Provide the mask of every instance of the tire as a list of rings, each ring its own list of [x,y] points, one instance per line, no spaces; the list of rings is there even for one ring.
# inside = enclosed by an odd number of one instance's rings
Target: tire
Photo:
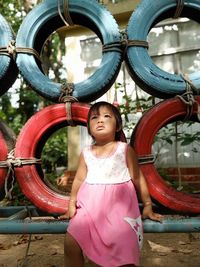
[[[0,120],[0,162],[2,161],[6,161],[8,156],[8,153],[15,148],[16,137],[14,133],[7,125],[7,124]],[[8,168],[6,166],[4,167],[0,167],[0,199],[2,199],[5,197],[5,193],[4,186],[6,177],[8,172]],[[9,177],[8,180],[8,186],[10,181],[12,177]]]
[[[128,70],[132,78],[143,90],[152,95],[164,99],[183,94],[186,90],[186,83],[181,75],[171,74],[162,70],[154,64],[148,53],[147,48],[143,47],[132,46],[127,49],[126,59],[125,59]],[[132,14],[127,25],[127,34],[129,40],[139,40],[146,41],[148,33],[155,24],[162,20],[172,17],[175,13],[177,1],[169,0],[162,1],[158,0],[151,1],[147,0],[143,0]],[[181,16],[183,17],[187,17],[200,23],[200,0],[186,0],[184,3],[184,7]],[[200,93],[200,71],[189,75],[189,79],[197,89],[196,95]]]
[[[12,57],[7,53],[1,53],[0,56],[0,62],[1,60],[0,69],[0,96],[2,95],[12,86],[16,79],[18,75],[18,69],[16,64]],[[0,47],[3,48],[7,48],[10,42],[14,40],[14,37],[12,29],[8,23],[2,15],[0,13]]]
[[[40,158],[43,147],[49,136],[57,130],[67,125],[65,104],[55,104],[47,107],[38,112],[29,119],[22,129],[16,141],[15,158],[23,158],[27,159],[34,158]],[[16,167],[15,172],[16,178],[22,191],[26,196],[35,206],[44,211],[61,214],[65,213],[68,205],[68,197],[58,193],[49,188],[43,179],[43,172],[41,166],[31,164],[33,165],[24,165],[21,167]],[[87,117],[89,109],[89,105],[84,104],[74,103],[72,106],[72,119],[79,125],[87,126]]]
[[[162,127],[169,123],[182,119],[186,116],[186,105],[178,98],[174,98],[163,101],[156,105],[144,114],[138,123],[132,134],[130,143],[134,148],[139,158],[143,156],[152,155],[152,147],[155,135]],[[200,196],[198,195],[187,194],[176,190],[167,184],[157,171],[153,163],[140,164],[140,168],[145,177],[146,178],[151,196],[157,201],[164,206],[173,210],[178,211],[182,213],[200,213]],[[197,107],[194,108],[192,121],[198,121],[197,116]],[[195,97],[196,101],[200,104],[200,97]]]
[[[5,141],[1,132],[0,133],[0,161],[5,161],[7,159],[8,151]],[[5,168],[0,168],[0,191],[4,190],[3,189],[4,184],[6,175],[7,173],[7,169]]]
[[[27,16],[22,23],[17,35],[16,42],[16,47],[24,47],[33,48],[40,54],[43,44],[49,35],[59,28],[64,26],[64,24],[58,13],[57,1],[53,0],[47,0],[34,8]],[[111,14],[100,4],[96,1],[88,0],[84,1],[78,0],[71,0],[69,3],[69,13],[74,23],[88,28],[97,34],[103,44],[107,44],[115,42],[120,42],[120,33],[116,22]],[[79,83],[74,84],[73,96],[77,98],[81,102],[89,102],[97,99],[105,93],[111,86],[114,82],[119,72],[122,60],[122,56],[120,51],[111,51],[103,53],[101,63],[95,72],[87,79]],[[42,71],[40,65],[33,55],[18,53],[16,61],[19,69],[23,77],[38,94],[54,102],[58,102],[61,92],[62,84],[51,81]]]

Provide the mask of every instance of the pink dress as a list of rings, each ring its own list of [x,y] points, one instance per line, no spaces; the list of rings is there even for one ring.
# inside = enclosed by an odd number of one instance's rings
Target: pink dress
[[[139,265],[140,250],[142,245],[143,235],[142,221],[135,189],[130,177],[127,166],[126,159],[127,143],[118,142],[115,151],[108,157],[104,158],[96,157],[93,153],[90,147],[86,147],[83,151],[84,158],[87,166],[88,172],[86,179],[81,186],[77,195],[77,214],[71,219],[67,230],[74,238],[78,242],[84,253],[88,258],[100,266],[109,267],[114,267],[129,264]]]

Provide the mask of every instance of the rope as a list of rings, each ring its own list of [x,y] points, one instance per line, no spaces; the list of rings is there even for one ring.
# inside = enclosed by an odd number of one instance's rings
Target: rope
[[[67,84],[62,84],[61,89],[61,94],[59,98],[59,102],[65,102],[69,100],[71,100],[71,98],[76,99],[76,98],[72,96],[74,89],[74,84],[72,83],[65,83]]]
[[[139,164],[143,165],[144,164],[154,163],[155,161],[155,156],[152,154],[148,154],[150,155],[145,155],[138,157],[138,160]]]
[[[186,115],[183,121],[187,120],[193,115],[194,105],[195,104],[197,104],[198,108],[197,113],[197,117],[200,122],[200,107],[198,103],[195,99],[194,97],[194,93],[198,93],[198,90],[191,81],[187,75],[182,75],[182,76],[186,83],[186,92],[180,96],[180,95],[175,96],[178,97],[186,106]],[[179,185],[177,188],[178,191],[180,191],[183,189],[181,175],[181,170],[179,165],[178,152],[177,143],[178,145],[177,137],[178,133],[177,132],[177,127],[176,129],[176,144],[175,149],[176,149],[175,153],[176,155],[176,159],[178,171],[178,179]]]
[[[149,46],[148,42],[141,40],[123,40],[119,42],[108,43],[110,44],[104,44],[102,47],[102,51],[103,53],[108,52],[123,52],[123,54],[125,54],[128,47],[134,46],[141,47],[149,48]]]
[[[72,113],[71,104],[74,102],[78,102],[78,99],[76,97],[72,96],[74,89],[74,84],[72,83],[69,83],[62,85],[61,90],[61,94],[59,98],[59,102],[64,103],[65,103],[66,111],[66,119],[69,125],[72,126],[76,126],[72,118]]]
[[[122,48],[121,50],[122,47],[121,42],[112,42],[114,43],[104,44],[102,47],[102,51],[103,53],[108,52],[122,52]]]
[[[10,166],[19,167],[23,166],[24,165],[41,164],[41,159],[32,158],[28,159],[22,158],[16,158],[14,159],[8,159],[5,161],[0,161],[0,168],[9,168]]]
[[[178,125],[176,121],[175,128],[175,151],[176,161],[178,173],[178,185],[177,190],[180,191],[183,189],[182,182],[181,170],[179,162],[178,149]]]
[[[15,41],[13,40],[11,40],[8,45],[7,47],[0,47],[0,55],[5,55],[11,57],[12,57],[15,51]]]
[[[63,21],[66,26],[70,26],[74,25],[74,24],[71,18],[69,10],[69,0],[63,0],[63,6],[64,12],[64,16],[62,15],[61,6],[61,0],[58,0],[58,12],[60,17]]]
[[[18,47],[15,46],[15,41],[13,40],[11,41],[10,41],[7,47],[0,47],[0,55],[5,55],[11,57],[13,57],[15,60],[16,54],[21,53],[34,55],[40,62],[41,60],[39,53],[36,50],[32,48]]]
[[[175,0],[177,1],[177,5],[173,19],[174,18],[175,19],[179,18],[181,14],[184,7],[184,0]]]
[[[102,51],[103,53],[108,52],[119,52],[123,53],[123,58],[125,55],[128,47],[135,46],[149,48],[149,45],[147,41],[141,40],[128,40],[127,33],[125,32],[121,32],[121,41],[117,42],[113,42],[108,44],[104,44],[102,48]]]
[[[12,193],[14,186],[15,179],[13,167],[12,169],[11,159],[12,161],[14,157],[14,150],[11,150],[8,155],[8,160],[7,164],[8,170],[5,180],[4,188],[5,192],[5,198],[11,200],[12,200]],[[8,188],[8,182],[10,175],[11,177],[11,185],[9,190]],[[1,166],[1,161],[0,164]]]
[[[0,55],[3,55],[10,56],[10,53],[9,55],[7,47],[0,47]]]
[[[0,168],[8,168],[8,171],[5,180],[4,188],[5,190],[5,198],[12,200],[12,192],[14,185],[15,178],[14,173],[14,167],[20,167],[23,165],[41,164],[41,159],[32,158],[30,159],[15,158],[14,155],[14,150],[13,150],[8,153],[7,161],[0,161]],[[11,175],[12,180],[11,181],[10,189],[8,189],[9,178]]]
[[[128,47],[131,46],[137,46],[142,47],[149,48],[149,45],[147,41],[141,40],[128,40]]]
[[[41,63],[41,59],[39,54],[35,49],[31,48],[20,47],[16,47],[15,49],[15,53],[18,54],[20,53],[34,55]],[[15,54],[14,55],[15,57]]]
[[[176,97],[177,97],[187,106],[186,115],[184,119],[184,120],[188,120],[192,115],[193,114],[194,104],[196,103],[198,104],[194,97],[194,93],[197,93],[198,91],[198,90],[192,83],[189,79],[187,75],[182,75],[182,76],[186,83],[186,91],[185,93],[181,95],[177,95]],[[199,120],[199,115],[198,118]]]
[[[25,256],[22,263],[22,267],[28,267],[28,255],[30,247],[31,242],[32,234],[29,234],[28,244],[26,250]],[[30,221],[32,220],[32,216],[30,211],[27,206],[26,208],[28,212]]]
[[[190,86],[192,91],[196,94],[199,95],[200,94],[200,90],[195,86],[189,78],[190,77],[186,74],[183,74],[182,76],[186,83]]]

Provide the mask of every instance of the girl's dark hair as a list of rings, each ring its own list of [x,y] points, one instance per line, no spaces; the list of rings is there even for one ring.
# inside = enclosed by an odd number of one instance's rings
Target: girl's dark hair
[[[89,135],[91,135],[90,128],[90,119],[92,114],[94,113],[99,114],[99,111],[101,107],[106,107],[112,111],[116,120],[116,128],[117,130],[115,135],[115,139],[116,141],[120,141],[121,137],[122,125],[122,120],[121,115],[118,109],[113,105],[109,103],[104,101],[100,101],[92,105],[89,111],[87,121],[87,127]]]

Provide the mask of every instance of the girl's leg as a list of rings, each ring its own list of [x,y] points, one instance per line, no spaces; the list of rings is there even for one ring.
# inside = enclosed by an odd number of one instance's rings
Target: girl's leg
[[[65,237],[64,244],[64,266],[67,267],[84,267],[84,259],[81,248],[79,246],[75,239],[68,233],[67,233]]]

